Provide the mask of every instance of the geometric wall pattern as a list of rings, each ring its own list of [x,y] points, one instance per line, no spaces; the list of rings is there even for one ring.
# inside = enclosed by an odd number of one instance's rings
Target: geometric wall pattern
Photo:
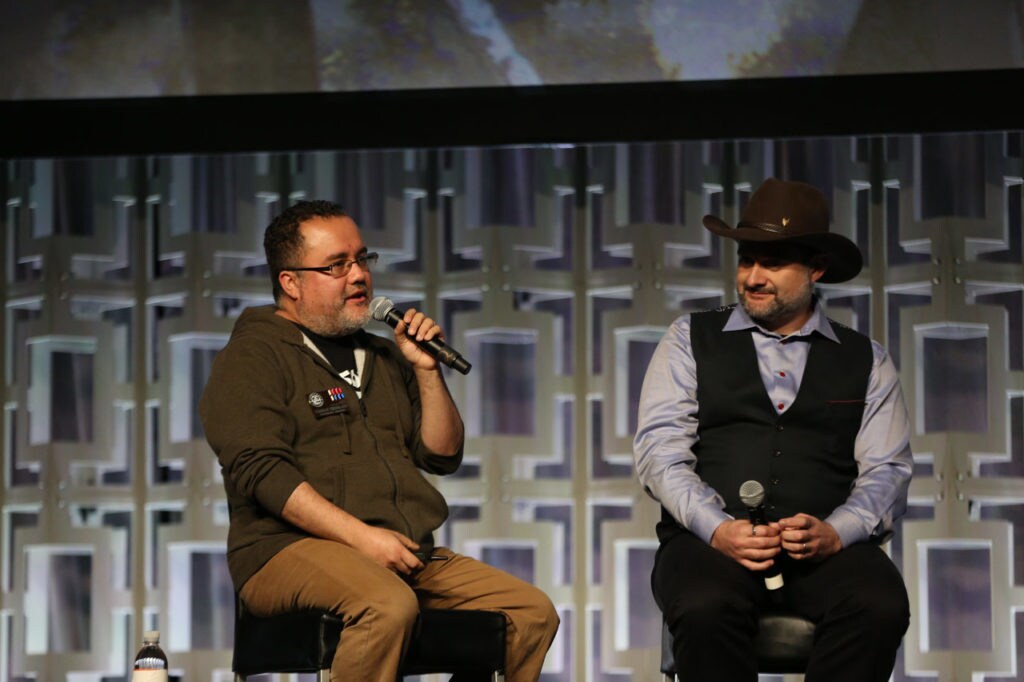
[[[191,681],[228,681],[234,603],[224,560],[227,514],[218,466],[203,437],[195,408],[211,363],[244,306],[270,301],[261,233],[271,217],[297,198],[327,198],[343,202],[381,258],[377,292],[434,314],[475,369],[447,379],[467,424],[466,462],[456,475],[436,481],[453,510],[439,540],[538,584],[557,604],[564,624],[545,664],[545,682],[658,680],[660,620],[649,590],[658,506],[641,492],[632,470],[631,446],[638,394],[648,360],[664,330],[678,314],[731,302],[735,253],[700,226],[709,211],[733,223],[752,189],[770,175],[811,182],[827,190],[836,230],[859,243],[867,265],[853,281],[821,288],[832,316],[886,344],[897,364],[913,420],[915,467],[910,509],[889,547],[908,584],[913,615],[893,680],[1024,680],[1024,419],[1023,132],[1000,133],[256,154],[9,160],[0,169],[3,240],[0,270],[3,409],[0,502],[0,680],[122,681],[145,628],[160,628],[174,677]]]

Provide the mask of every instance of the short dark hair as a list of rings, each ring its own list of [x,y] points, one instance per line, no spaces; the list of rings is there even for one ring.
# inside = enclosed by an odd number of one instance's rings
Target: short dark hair
[[[346,217],[348,215],[340,204],[326,200],[302,200],[287,208],[275,218],[265,230],[264,239],[264,248],[272,284],[272,290],[275,301],[279,300],[283,293],[278,280],[278,274],[289,266],[295,266],[301,257],[303,248],[303,240],[300,226],[305,222],[314,218]]]

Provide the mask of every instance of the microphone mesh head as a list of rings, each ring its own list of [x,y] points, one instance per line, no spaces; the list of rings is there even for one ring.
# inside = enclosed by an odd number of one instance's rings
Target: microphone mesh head
[[[741,485],[739,491],[739,496],[744,505],[748,507],[756,507],[761,505],[765,496],[764,488],[760,482],[753,480],[748,480]]]
[[[388,298],[384,296],[378,296],[372,300],[369,307],[372,317],[376,320],[381,321],[385,321],[388,313],[394,308],[394,303]]]

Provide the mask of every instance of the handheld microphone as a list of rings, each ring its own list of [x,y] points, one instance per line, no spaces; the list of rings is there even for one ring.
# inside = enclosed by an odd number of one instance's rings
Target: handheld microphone
[[[760,482],[753,480],[748,480],[741,485],[739,491],[740,500],[747,508],[750,521],[754,525],[767,525],[763,504],[765,493],[763,486]],[[770,591],[774,591],[783,587],[784,581],[778,559],[764,573],[764,580],[766,588]]]
[[[470,371],[471,365],[456,351],[446,344],[440,339],[435,337],[424,341],[414,341],[419,347],[428,353],[438,361],[465,375]],[[404,312],[395,308],[394,303],[388,298],[381,295],[372,300],[369,307],[372,317],[376,320],[384,322],[394,328],[399,322],[403,321]]]

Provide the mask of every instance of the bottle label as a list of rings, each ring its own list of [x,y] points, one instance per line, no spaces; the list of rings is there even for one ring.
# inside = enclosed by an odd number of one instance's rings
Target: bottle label
[[[168,682],[168,672],[165,668],[164,670],[133,670],[132,673],[131,682]]]

